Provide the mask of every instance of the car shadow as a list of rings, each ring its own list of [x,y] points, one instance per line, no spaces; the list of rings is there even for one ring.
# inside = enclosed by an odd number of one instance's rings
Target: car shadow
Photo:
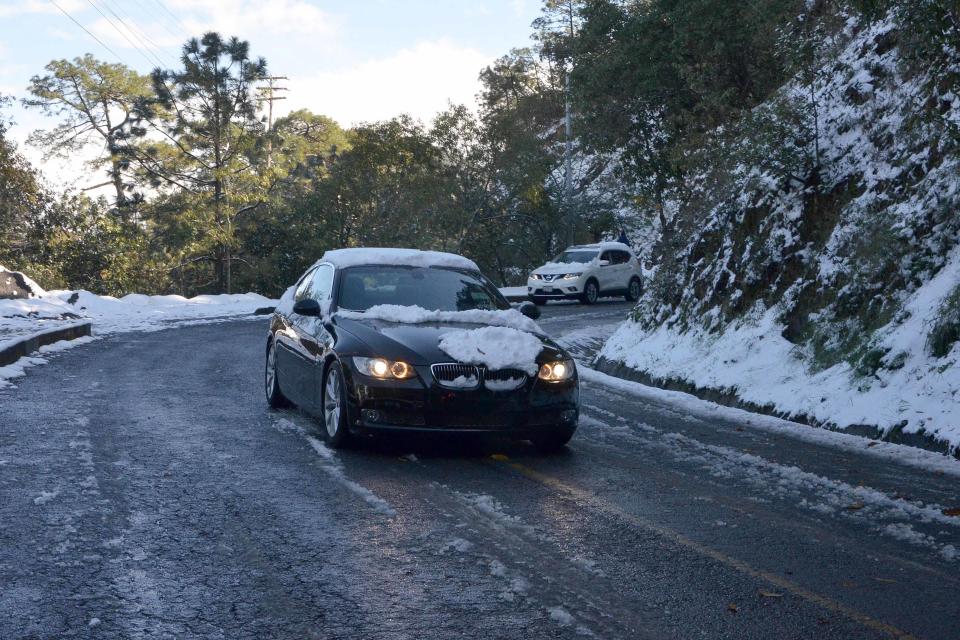
[[[351,442],[350,449],[355,452],[393,458],[414,455],[422,459],[487,459],[493,456],[505,456],[509,458],[560,458],[572,456],[573,452],[567,447],[556,452],[541,452],[528,441],[488,435],[450,434],[416,434],[390,435],[382,434],[376,436],[356,438]]]

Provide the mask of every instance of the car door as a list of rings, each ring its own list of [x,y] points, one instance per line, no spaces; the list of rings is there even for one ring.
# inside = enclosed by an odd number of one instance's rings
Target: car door
[[[320,304],[323,314],[319,317],[301,317],[296,327],[304,369],[301,376],[303,398],[301,404],[306,410],[317,413],[322,412],[322,364],[325,356],[332,347],[333,339],[326,327],[326,313],[329,308],[334,278],[334,266],[327,264],[320,264],[312,277],[308,296]]]
[[[598,280],[601,291],[605,292],[617,288],[616,281],[616,271],[615,258],[612,250],[602,251],[600,257],[601,265],[598,269]],[[608,263],[603,265],[604,260]]]
[[[283,327],[274,334],[277,360],[277,375],[283,393],[292,401],[298,404],[302,403],[301,392],[303,385],[301,378],[304,372],[301,351],[297,329],[299,315],[289,311],[282,317]],[[310,286],[315,269],[310,269],[300,280],[296,286],[294,302],[302,300],[309,296]]]
[[[626,291],[632,274],[631,254],[624,250],[612,250],[615,259],[614,282],[612,288]]]

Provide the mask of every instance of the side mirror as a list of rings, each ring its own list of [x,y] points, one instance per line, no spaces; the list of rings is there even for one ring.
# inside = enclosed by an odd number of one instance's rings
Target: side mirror
[[[321,308],[319,302],[313,299],[307,298],[296,302],[293,307],[293,313],[303,316],[312,317],[319,317],[321,314]]]
[[[610,261],[608,260],[599,260],[599,266],[604,267],[604,266],[608,266],[610,265]]]
[[[542,312],[538,306],[529,301],[525,301],[520,304],[518,310],[525,316],[536,321],[540,316]]]

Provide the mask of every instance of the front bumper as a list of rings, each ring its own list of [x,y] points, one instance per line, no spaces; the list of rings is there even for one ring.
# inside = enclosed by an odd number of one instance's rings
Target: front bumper
[[[521,438],[558,429],[575,429],[579,415],[579,384],[577,378],[559,383],[548,383],[532,377],[520,388],[509,391],[492,391],[482,386],[471,391],[445,388],[436,383],[428,366],[415,366],[417,377],[406,381],[382,381],[360,374],[350,365],[344,369],[348,380],[348,419],[353,433],[400,432],[441,433],[485,433],[506,435]]]
[[[575,279],[558,279],[551,281],[541,280],[532,278],[528,278],[527,289],[528,296],[532,297],[556,299],[573,299],[579,297],[583,290],[585,280],[582,276]]]

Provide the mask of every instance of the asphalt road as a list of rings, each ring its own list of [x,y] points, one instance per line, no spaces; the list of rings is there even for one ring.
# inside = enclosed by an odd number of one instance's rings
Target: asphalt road
[[[960,476],[890,462],[864,443],[862,450],[813,443],[762,427],[759,422],[692,414],[666,401],[644,399],[596,382],[584,382],[582,425],[566,453],[539,456],[524,442],[372,442],[348,451],[329,452],[319,440],[319,427],[295,410],[270,411],[262,398],[261,373],[266,321],[243,321],[116,336],[69,350],[0,393],[0,638],[517,638],[960,638],[960,519],[941,512],[960,505]],[[621,303],[590,308],[551,304],[541,320],[545,329],[586,351],[628,308]]]

